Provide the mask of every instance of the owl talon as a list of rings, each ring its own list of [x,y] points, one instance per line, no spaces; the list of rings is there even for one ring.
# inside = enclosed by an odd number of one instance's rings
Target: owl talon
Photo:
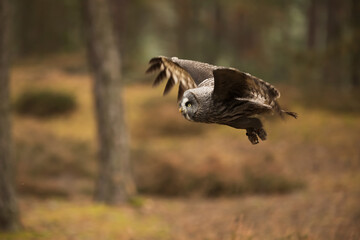
[[[255,132],[247,132],[246,135],[247,135],[250,142],[255,145],[256,144],[260,143],[259,142],[258,138]]]
[[[257,128],[256,133],[260,138],[262,141],[266,140],[267,134],[265,130],[261,128],[262,129],[258,129]]]

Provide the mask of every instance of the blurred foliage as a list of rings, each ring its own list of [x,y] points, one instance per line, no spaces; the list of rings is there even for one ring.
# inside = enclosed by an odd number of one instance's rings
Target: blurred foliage
[[[308,109],[295,104],[298,94],[297,89],[289,87],[284,101],[303,116],[297,121],[288,121],[284,122],[272,120],[267,128],[269,132],[269,140],[264,142],[260,148],[255,148],[249,143],[243,131],[237,131],[227,127],[187,122],[180,116],[174,103],[175,91],[164,98],[160,97],[158,91],[142,84],[125,87],[126,116],[132,138],[131,151],[135,177],[140,193],[167,196],[199,196],[212,197],[257,194],[283,194],[318,186],[309,183],[310,179],[321,177],[321,181],[326,181],[319,172],[324,171],[332,176],[329,185],[336,184],[352,186],[333,178],[333,171],[345,172],[358,169],[356,140],[359,136],[358,116],[356,112],[348,113]],[[29,78],[38,80],[32,82],[32,90],[41,91],[45,86],[73,92],[78,100],[77,111],[65,118],[53,118],[45,120],[16,116],[14,124],[16,147],[15,155],[18,166],[18,189],[21,194],[37,196],[45,198],[52,197],[68,198],[76,194],[90,196],[93,191],[93,182],[96,177],[96,146],[94,121],[91,121],[93,114],[91,91],[91,82],[86,74],[69,72],[61,67],[56,71],[43,65],[42,75],[49,78],[38,79],[38,72],[30,67],[15,69],[12,85],[14,99],[18,99],[28,87]],[[131,202],[135,206],[142,206],[141,199],[135,199]],[[69,188],[69,179],[76,179]],[[333,95],[328,95],[330,101]]]
[[[14,11],[13,32],[14,67],[12,71],[11,87],[15,110],[21,108],[26,112],[32,109],[31,116],[25,118],[20,114],[13,115],[14,155],[17,165],[16,184],[20,200],[25,231],[12,234],[1,234],[0,239],[259,239],[355,239],[359,238],[360,141],[359,111],[360,107],[359,82],[359,0],[233,0],[221,1],[181,0],[159,1],[137,0],[110,0],[121,53],[125,83],[147,81],[146,86],[134,84],[124,87],[126,112],[131,138],[131,156],[137,183],[142,196],[130,199],[129,206],[106,207],[87,203],[93,192],[97,169],[96,160],[97,148],[91,83],[85,64],[81,0],[13,0]],[[151,90],[148,77],[144,73],[148,59],[157,55],[175,56],[235,67],[258,76],[276,85],[282,93],[281,102],[300,114],[299,120],[282,122],[271,119],[266,124],[270,138],[259,146],[250,145],[244,132],[222,126],[188,123],[178,114],[175,103],[175,91],[164,98],[160,97],[158,89]],[[73,111],[75,106],[77,110],[63,118],[40,119],[32,116],[51,116],[59,111]],[[175,199],[153,197],[149,194],[186,197]],[[53,199],[72,199],[65,202]]]
[[[274,162],[266,162],[267,160],[256,160],[239,168],[234,168],[225,164],[221,159],[213,158],[200,164],[196,169],[191,169],[186,165],[171,162],[170,159],[158,159],[152,152],[140,153],[134,149],[132,154],[134,159],[133,165],[135,172],[136,181],[140,194],[148,194],[171,197],[180,196],[198,196],[211,197],[230,196],[248,194],[284,194],[304,188],[304,181],[283,173],[283,167]],[[16,159],[19,165],[18,190],[22,195],[33,196],[40,198],[68,198],[74,194],[92,195],[93,187],[93,182],[96,176],[95,153],[88,143],[76,141],[69,139],[60,139],[53,135],[38,131],[30,130],[32,138],[28,139],[22,137],[16,141]],[[140,196],[129,199],[130,204],[135,207],[141,207],[144,201]],[[74,184],[69,189],[67,178],[78,179],[78,184]],[[163,130],[159,130],[160,135],[164,135]],[[144,136],[149,134],[144,132]],[[30,160],[27,156],[32,156]]]
[[[39,205],[33,204],[23,215],[23,219],[26,224],[26,228],[22,231],[11,234],[7,233],[0,233],[0,238],[6,240],[31,240],[36,239],[40,240],[44,239],[85,239],[83,240],[98,239],[110,240],[113,239],[168,239],[168,227],[161,221],[155,217],[141,215],[137,216],[128,211],[122,211],[115,207],[85,203],[75,203],[53,200],[54,201],[45,202]]]
[[[264,166],[261,161],[246,167],[245,167],[236,174],[232,168],[223,164],[221,160],[213,159],[211,164],[214,168],[203,166],[199,169],[192,170],[171,163],[167,161],[156,161],[155,163],[135,161],[136,165],[134,167],[138,169],[145,165],[147,170],[139,170],[136,176],[138,188],[141,193],[149,194],[153,194],[165,196],[183,196],[200,195],[208,197],[230,196],[248,194],[286,194],[304,187],[304,183],[289,176],[285,176],[278,167],[270,166],[268,164]]]
[[[359,85],[359,59],[358,36],[360,31],[359,16],[360,10],[356,0],[337,1],[325,0],[286,1],[282,0],[201,1],[195,0],[148,1],[144,0],[126,1],[109,0],[113,12],[114,24],[117,34],[123,61],[123,67],[127,81],[141,81],[144,77],[144,71],[147,60],[151,57],[158,55],[175,56],[199,60],[216,64],[232,66],[254,74],[271,82],[287,82],[302,88],[305,92],[313,89],[333,87],[346,92]],[[80,1],[67,0],[61,1],[31,0],[15,0],[14,45],[19,59],[40,54],[45,55],[67,51],[81,51],[84,47],[81,19],[81,6]]]
[[[128,201],[128,202],[130,205],[131,206],[135,208],[140,208],[144,207],[145,203],[145,199],[143,197],[137,196],[135,196],[131,198]]]
[[[149,84],[134,84],[124,87],[124,99],[127,121],[131,137],[131,156],[136,179],[141,195],[130,200],[129,204],[106,207],[90,204],[97,172],[97,148],[92,91],[92,82],[87,72],[71,70],[84,68],[77,61],[78,55],[47,57],[44,62],[16,65],[12,71],[11,92],[12,99],[17,99],[27,89],[52,89],[56,92],[71,92],[76,96],[77,110],[65,117],[41,119],[14,114],[13,119],[14,157],[17,167],[16,183],[25,230],[18,233],[0,235],[0,239],[177,239],[307,239],[359,239],[359,230],[360,148],[359,150],[360,130],[358,109],[353,108],[348,111],[334,111],[322,108],[310,108],[298,99],[303,97],[299,89],[291,85],[277,84],[283,95],[281,101],[301,116],[298,120],[281,121],[270,118],[264,122],[269,134],[268,139],[255,147],[249,143],[244,131],[217,125],[192,123],[183,119],[176,107],[176,91],[172,91],[168,96],[162,97],[158,89],[152,89]],[[335,102],[334,94],[322,94],[316,101]],[[340,103],[351,107],[354,100],[349,96]]]
[[[19,114],[44,118],[60,115],[74,111],[76,107],[76,103],[75,96],[69,93],[51,90],[49,89],[32,89],[30,90],[26,90],[19,95],[15,102],[15,111]]]
[[[14,40],[13,47],[15,48],[15,52],[19,57],[33,55],[31,56],[36,56],[68,51],[73,51],[77,50],[83,46],[82,27],[81,21],[80,0],[66,0],[58,1],[36,0],[13,0],[14,10],[14,21],[13,25],[14,29]]]

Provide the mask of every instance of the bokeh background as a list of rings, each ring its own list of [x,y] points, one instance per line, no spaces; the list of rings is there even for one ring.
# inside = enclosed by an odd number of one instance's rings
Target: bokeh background
[[[358,0],[221,0],[157,0],[110,0],[110,6],[114,14],[114,26],[120,37],[118,42],[121,54],[125,116],[129,132],[132,168],[139,195],[127,203],[119,203],[109,207],[92,201],[97,173],[97,144],[92,79],[88,71],[81,2],[74,0],[13,0],[11,80],[12,128],[16,174],[16,188],[23,228],[21,232],[0,234],[0,239],[292,239],[360,239],[360,59],[360,9]],[[299,120],[268,117],[265,121],[269,139],[254,146],[249,143],[244,131],[223,126],[189,123],[177,112],[176,91],[162,98],[162,89],[150,87],[155,75],[145,75],[148,60],[157,55],[174,56],[238,68],[274,84],[282,94],[280,101],[285,108],[299,113]]]

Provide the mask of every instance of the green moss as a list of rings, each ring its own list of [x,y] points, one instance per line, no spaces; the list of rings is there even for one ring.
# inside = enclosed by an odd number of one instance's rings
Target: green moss
[[[145,202],[145,201],[142,197],[138,196],[133,196],[135,197],[131,197],[128,201],[128,203],[132,206],[136,208],[140,208],[144,206]]]
[[[154,217],[150,216],[138,216],[129,211],[125,211],[121,208],[115,207],[111,207],[99,204],[79,203],[73,203],[58,201],[48,201],[40,205],[23,216],[23,220],[25,227],[25,231],[4,234],[0,235],[0,239],[8,240],[53,239],[76,239],[81,240],[102,239],[106,240],[115,239],[168,239],[168,231],[167,226]]]

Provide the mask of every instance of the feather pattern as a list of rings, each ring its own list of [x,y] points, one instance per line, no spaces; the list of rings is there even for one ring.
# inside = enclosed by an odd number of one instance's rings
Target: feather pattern
[[[257,116],[265,113],[274,112],[278,114],[283,118],[285,114],[297,118],[297,114],[293,112],[283,110],[280,106],[277,100],[280,96],[280,92],[273,86],[269,83],[248,73],[242,72],[234,68],[217,66],[195,61],[176,58],[176,57],[169,58],[161,56],[153,58],[149,61],[150,65],[146,72],[151,73],[157,71],[159,72],[152,85],[156,86],[167,79],[163,95],[168,94],[175,84],[179,84],[178,93],[178,100],[181,113],[186,119],[197,122],[223,124],[239,129],[246,129],[246,134],[252,144],[258,143],[258,136],[261,140],[265,140],[267,135],[260,120]]]
[[[178,93],[182,93],[188,89],[194,88],[198,87],[191,75],[178,64],[166,57],[161,56],[159,57],[152,58],[149,62],[150,65],[146,72],[146,73],[150,73],[158,70],[162,70],[158,75],[154,81],[153,86],[157,86],[158,85],[165,80],[168,80],[164,91],[164,95],[168,93],[172,88],[175,84],[179,84],[182,90]],[[179,98],[183,95],[179,95],[178,98]]]

